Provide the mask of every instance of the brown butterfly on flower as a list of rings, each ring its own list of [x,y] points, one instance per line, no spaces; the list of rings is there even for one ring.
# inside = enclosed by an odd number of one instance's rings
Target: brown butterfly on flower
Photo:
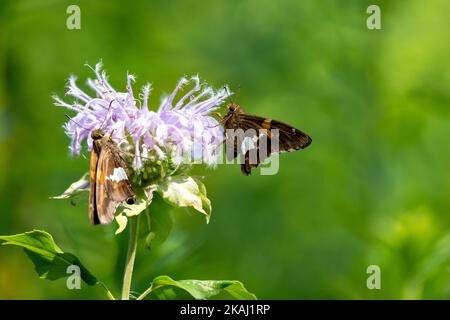
[[[244,158],[241,167],[242,174],[249,175],[252,169],[256,167],[274,152],[290,152],[303,149],[310,145],[312,141],[309,135],[294,127],[279,121],[245,113],[238,104],[232,102],[227,105],[227,114],[222,117],[221,121],[225,129],[232,129],[232,131],[242,130],[245,135],[244,139],[237,139],[235,135],[227,132],[226,136],[227,146],[233,146],[232,152],[227,152],[229,159],[235,159],[239,153]],[[251,150],[243,150],[242,143],[245,138],[250,138],[254,143],[256,152],[252,160]],[[273,139],[277,139],[278,147],[274,147]],[[265,150],[259,150],[263,145]]]
[[[114,214],[120,203],[125,202],[130,205],[135,203],[136,197],[128,178],[128,167],[126,162],[121,155],[121,151],[110,137],[105,135],[101,129],[92,131],[91,136],[93,140],[93,147],[91,152],[90,165],[90,182],[89,215],[92,224],[106,224],[111,223],[114,218]]]
[[[89,189],[89,214],[90,222],[95,225],[100,224],[108,224],[113,221],[115,212],[117,208],[121,203],[125,202],[129,205],[135,204],[136,197],[128,177],[128,166],[122,155],[124,152],[117,147],[111,136],[105,135],[102,128],[114,100],[110,102],[105,119],[99,129],[91,131],[92,145],[92,149],[90,158]],[[69,120],[76,123],[74,119],[66,115]],[[78,126],[83,127],[79,123]]]

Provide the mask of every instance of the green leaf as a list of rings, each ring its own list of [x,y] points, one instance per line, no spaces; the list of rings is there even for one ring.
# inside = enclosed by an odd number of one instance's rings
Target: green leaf
[[[174,287],[181,289],[185,291],[194,298],[197,299],[202,300],[211,298],[225,292],[229,294],[233,297],[240,300],[257,300],[256,296],[248,291],[241,282],[234,280],[182,280],[176,281],[168,276],[164,275],[155,278],[150,288],[138,298],[142,299],[148,294],[155,292],[156,289],[157,291],[156,295],[160,297],[167,297],[176,298],[172,289]]]
[[[121,206],[123,209],[123,213],[128,217],[136,216],[146,209],[150,204],[152,200],[150,199],[138,198],[134,204],[133,205],[123,204]]]
[[[67,268],[72,265],[75,265],[79,267],[81,272],[81,277],[85,283],[91,286],[98,284],[99,282],[81,263],[75,255],[63,252],[56,244],[50,234],[44,231],[38,230],[34,230],[32,231],[19,234],[6,236],[0,236],[0,240],[6,241],[2,245],[14,245],[22,247],[34,264],[36,271],[41,278],[51,280],[68,277]]]
[[[171,176],[163,180],[157,187],[157,191],[166,202],[175,207],[192,207],[205,215],[207,223],[209,223],[212,208],[210,200],[206,197],[206,189],[203,183],[191,177],[182,175]]]
[[[117,222],[118,226],[117,230],[115,232],[116,236],[117,235],[124,231],[127,225],[127,220],[128,220],[127,216],[123,213],[122,212],[115,216],[115,221]]]
[[[209,223],[211,213],[212,209],[211,202],[207,197],[207,193],[205,185],[199,180],[198,179],[194,179],[198,186],[199,187],[200,195],[202,203],[202,207],[209,213],[206,217],[207,223]]]
[[[143,223],[142,226],[145,231],[146,235],[146,239],[145,240],[147,249],[150,249],[155,246],[159,246],[163,244],[170,234],[173,227],[172,211],[175,210],[170,206],[157,195],[152,203],[151,207],[149,207],[145,213],[146,215],[146,223]]]
[[[124,209],[120,213],[115,216],[115,219],[118,224],[118,228],[115,233],[116,235],[122,232],[126,228],[128,217],[136,216],[142,212],[151,204],[152,200],[151,193],[148,198],[144,197],[138,197],[134,205],[123,204],[120,206]]]
[[[81,194],[85,192],[89,191],[89,173],[85,173],[79,180],[71,184],[61,195],[57,196],[50,197],[50,199],[67,199],[72,198]]]

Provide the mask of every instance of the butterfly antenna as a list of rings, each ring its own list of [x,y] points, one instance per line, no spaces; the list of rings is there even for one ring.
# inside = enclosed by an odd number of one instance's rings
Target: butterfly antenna
[[[237,98],[238,94],[239,95],[241,87],[239,83],[237,90],[237,91],[234,97],[233,96],[234,104],[236,102]]]
[[[76,121],[71,117],[69,115],[65,114],[65,117],[69,119],[68,120],[73,122],[79,126],[80,127],[86,130],[90,130],[89,131],[92,129],[89,129],[83,126]]]
[[[227,93],[227,99],[229,103],[233,104],[234,102],[231,98],[231,94],[227,86],[224,86],[224,88]]]
[[[111,109],[112,105],[113,102],[117,100],[115,99],[113,99],[110,103],[108,107],[107,112],[103,121],[100,127],[100,129],[102,129],[106,121],[107,121],[108,115]]]

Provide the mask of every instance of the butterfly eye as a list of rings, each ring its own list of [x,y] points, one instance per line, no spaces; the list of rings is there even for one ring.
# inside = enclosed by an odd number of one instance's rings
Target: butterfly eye
[[[230,112],[234,112],[235,111],[235,107],[234,106],[230,106],[229,109]]]

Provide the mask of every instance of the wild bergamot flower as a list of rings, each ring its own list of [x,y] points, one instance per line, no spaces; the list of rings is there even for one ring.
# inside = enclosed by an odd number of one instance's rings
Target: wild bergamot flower
[[[201,82],[198,76],[188,78],[182,77],[171,94],[163,97],[157,110],[151,110],[149,106],[150,84],[143,87],[137,99],[134,95],[132,85],[135,80],[134,75],[127,75],[126,92],[118,92],[109,84],[106,73],[99,62],[94,69],[96,79],[88,79],[87,83],[97,95],[93,98],[78,87],[74,75],[69,78],[66,95],[74,97],[75,101],[68,103],[54,95],[55,104],[77,112],[64,126],[66,133],[71,138],[70,150],[73,155],[80,155],[83,141],[87,141],[88,150],[92,150],[92,141],[91,134],[94,130],[102,129],[105,135],[109,135],[123,153],[123,157],[130,163],[133,186],[141,201],[132,206],[125,206],[125,210],[115,218],[120,222],[126,222],[125,216],[138,214],[148,206],[155,190],[160,193],[165,200],[176,206],[191,206],[209,216],[211,208],[203,183],[188,176],[188,169],[195,163],[204,163],[209,166],[214,166],[221,156],[220,147],[224,139],[223,128],[210,113],[217,110],[229,95],[229,91],[224,87],[217,91]]]

